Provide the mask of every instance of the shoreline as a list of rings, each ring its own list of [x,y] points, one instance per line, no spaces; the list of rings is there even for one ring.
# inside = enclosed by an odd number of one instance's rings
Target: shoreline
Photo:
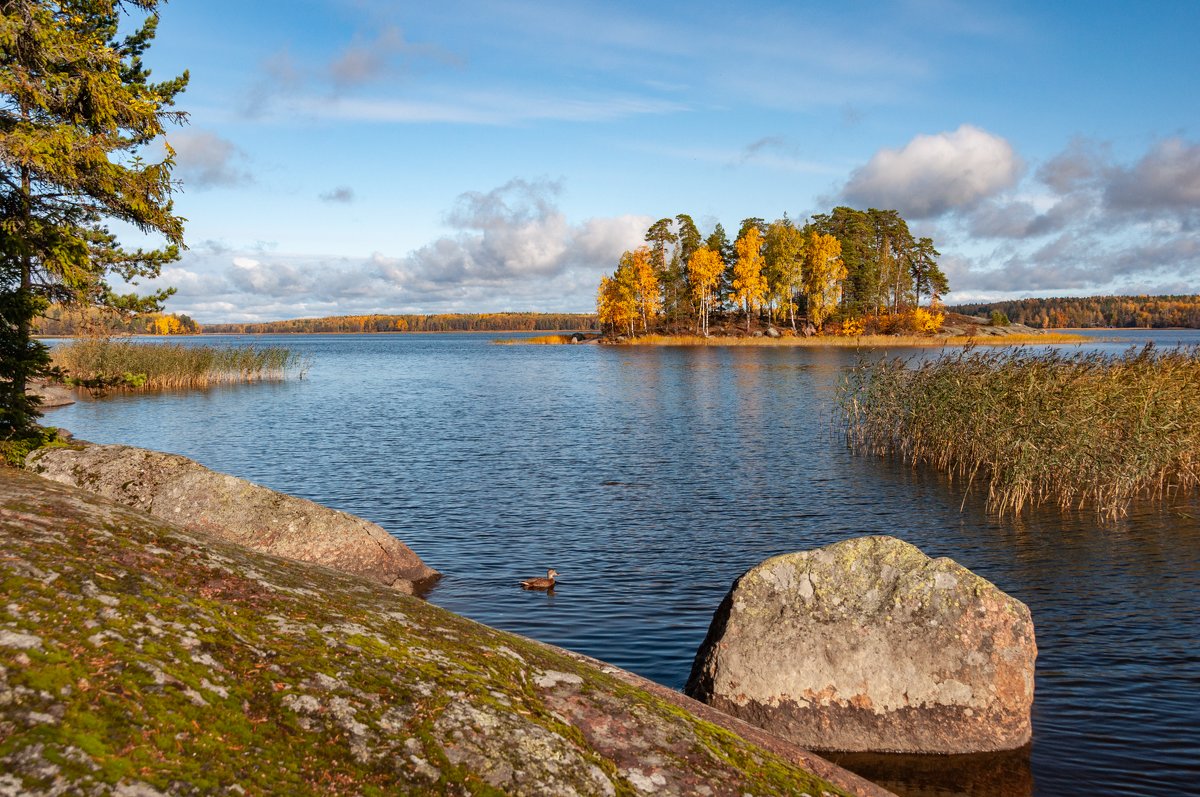
[[[57,607],[55,611],[86,616],[96,594],[103,595],[107,621],[144,612],[141,602],[153,598],[161,619],[154,632],[156,648],[179,653],[150,663],[165,674],[146,694],[124,685],[124,671],[76,666],[79,683],[108,684],[118,716],[131,709],[122,703],[133,695],[153,705],[148,727],[170,729],[174,714],[201,708],[210,721],[238,723],[248,699],[263,718],[295,723],[294,716],[311,717],[292,732],[320,732],[320,718],[331,717],[346,740],[336,761],[347,780],[373,777],[362,752],[381,743],[423,753],[417,764],[394,773],[410,787],[463,777],[463,765],[487,779],[492,756],[507,756],[536,770],[535,751],[521,747],[529,734],[610,762],[601,766],[620,779],[695,777],[689,761],[762,793],[801,793],[804,784],[787,778],[781,767],[814,779],[809,789],[827,784],[838,794],[885,797],[893,793],[811,752],[614,665],[517,634],[502,631],[359,576],[292,559],[273,556],[173,524],[79,488],[52,482],[26,470],[0,470],[0,535],[17,541],[9,561],[60,562],[66,535],[95,549],[87,572],[59,565],[55,583],[24,579],[26,608]],[[9,674],[52,670],[55,650],[75,644],[82,622],[44,626],[30,610],[12,639],[29,640],[23,662]],[[422,708],[422,730],[415,735],[389,716],[405,706],[370,700],[382,671],[395,695],[411,694],[421,706],[448,689],[456,693],[453,704]],[[189,656],[196,612],[210,605],[229,607],[222,615],[239,633],[205,646],[220,662]],[[95,716],[85,693],[63,692],[61,697],[47,694],[65,732],[84,714]],[[654,741],[670,728],[689,729],[716,758],[697,747],[675,763],[679,751]],[[191,763],[181,747],[154,762],[152,781],[186,772]],[[326,688],[351,693],[353,722],[336,713],[320,712]],[[136,747],[98,759],[99,767],[122,769],[121,760],[138,760],[144,749]],[[470,737],[473,716],[497,723],[494,739]],[[109,586],[136,577],[151,594],[107,593]],[[311,660],[291,650],[314,633],[320,643]],[[238,757],[219,755],[208,764],[218,771],[236,772]],[[190,552],[173,570],[161,569],[160,554]],[[270,642],[283,628],[288,634],[288,655],[274,653]],[[333,747],[303,740],[309,758],[333,754]],[[612,721],[633,734],[633,743],[602,730]],[[107,653],[124,659],[127,640],[114,636]],[[321,680],[324,662],[339,662],[338,678]],[[534,776],[562,786],[569,773],[550,772]],[[30,525],[56,527],[57,536],[28,535]],[[436,766],[465,743],[471,756]],[[59,745],[58,737],[28,737],[29,743]],[[426,665],[440,661],[459,662],[451,671]],[[240,734],[254,740],[257,726],[251,721]],[[545,725],[530,726],[530,717],[549,717]],[[346,650],[331,656],[321,653],[329,645]],[[81,785],[92,775],[82,770],[77,776]],[[197,589],[207,603],[195,604]],[[560,723],[576,730],[563,735]]]
[[[169,335],[157,335],[149,333],[115,333],[108,337],[112,339],[133,339],[172,340],[197,338],[291,336],[401,336],[461,335],[516,334],[545,335],[574,333],[597,334],[596,330],[568,329],[530,330],[512,329],[514,330],[483,330],[407,331],[392,330],[368,332],[205,332]],[[62,335],[34,334],[34,338],[40,340],[67,340],[86,339],[93,336],[81,335]]]
[[[334,336],[342,337],[472,335],[514,335],[544,336],[579,333],[587,335],[600,335],[595,329],[558,329],[536,330],[513,329],[509,330],[386,331],[366,332],[205,332],[171,335],[156,335],[148,333],[113,333],[112,339],[175,340],[200,338]],[[1071,336],[1071,342],[1095,340],[1094,336],[1077,333],[1182,332],[1200,331],[1200,327],[1069,327],[1046,329],[1031,328],[1033,332],[1020,335],[935,336],[929,339],[933,342],[918,345],[938,345],[947,341],[954,345],[962,345],[971,342],[1003,342],[1004,337]],[[803,340],[807,343],[791,345],[854,345],[829,341],[852,340],[866,340],[872,341],[917,338],[922,336],[867,335],[851,337],[817,335]],[[88,339],[87,335],[69,335],[35,334],[34,339],[50,341]],[[744,340],[736,337],[709,336],[710,343],[697,345],[721,345],[713,341]],[[778,343],[793,336],[774,339],[767,338],[763,345],[787,345]],[[663,337],[688,338],[701,336],[689,334]]]
[[[1095,339],[1087,336],[1045,333],[968,336],[964,335],[944,336],[891,335],[835,336],[815,336],[807,338],[797,336],[771,337],[704,337],[696,335],[651,335],[619,341],[601,341],[603,345],[619,346],[774,347],[819,348],[889,348],[904,347],[915,348],[958,347],[976,345],[998,346],[1011,345],[1043,345],[1084,343]]]

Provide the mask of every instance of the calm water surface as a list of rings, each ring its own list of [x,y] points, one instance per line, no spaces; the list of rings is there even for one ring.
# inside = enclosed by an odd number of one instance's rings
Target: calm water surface
[[[445,576],[428,599],[479,621],[596,656],[670,686],[681,687],[718,602],[738,575],[770,555],[825,545],[860,533],[900,536],[933,556],[950,556],[1031,606],[1039,645],[1033,748],[1012,755],[948,758],[843,756],[843,763],[905,795],[1089,795],[1199,793],[1200,751],[1200,501],[1138,506],[1117,525],[1099,525],[1093,516],[1047,513],[1000,521],[984,512],[980,496],[966,496],[936,475],[848,452],[831,429],[832,385],[857,354],[844,349],[741,349],[494,346],[486,336],[299,336],[199,339],[195,343],[279,343],[311,355],[314,366],[304,381],[82,402],[49,413],[47,420],[94,442],[118,442],[184,454],[206,465],[369,518],[398,535]],[[1137,332],[1088,345],[1115,352],[1147,340],[1200,344],[1200,332]],[[563,574],[554,595],[522,592],[515,582],[552,566]]]

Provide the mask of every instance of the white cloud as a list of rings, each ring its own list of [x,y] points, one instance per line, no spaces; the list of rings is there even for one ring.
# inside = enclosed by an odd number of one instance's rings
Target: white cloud
[[[237,164],[245,160],[244,153],[233,143],[210,131],[198,130],[182,130],[168,135],[168,140],[176,153],[176,163],[175,176],[182,179],[185,187],[205,188],[243,185],[253,181],[251,175]]]
[[[1109,207],[1121,210],[1146,211],[1165,211],[1193,216],[1200,212],[1200,144],[1191,144],[1179,138],[1171,138],[1158,143],[1132,167],[1116,167],[1110,171],[1104,198]]]
[[[461,64],[461,59],[436,45],[408,42],[400,28],[393,26],[386,26],[373,37],[358,37],[338,54],[327,66],[327,76],[336,88],[341,91],[390,76],[408,68],[415,60],[428,59],[449,64]]]
[[[561,186],[555,181],[514,179],[490,191],[463,193],[444,217],[450,232],[401,257],[377,253],[361,258],[291,255],[247,247],[202,247],[186,253],[181,264],[164,270],[163,276],[146,287],[173,285],[179,288],[168,307],[204,322],[263,320],[308,315],[396,312],[500,311],[505,310],[591,311],[600,274],[614,269],[623,251],[639,245],[650,218],[630,215],[571,223],[556,205]]]
[[[369,84],[402,78],[418,63],[427,61],[461,67],[462,58],[434,44],[409,42],[400,28],[394,25],[385,25],[372,35],[358,35],[327,61],[308,55],[302,58],[294,57],[288,49],[282,49],[263,61],[258,79],[251,87],[243,103],[243,111],[250,116],[260,116],[279,100],[289,97],[299,97],[309,93],[320,94],[326,102],[330,95],[337,97]]]
[[[608,121],[634,116],[667,114],[687,110],[686,104],[675,101],[624,95],[592,96],[559,96],[501,89],[489,92],[450,90],[427,92],[429,98],[335,98],[315,97],[299,98],[289,106],[289,113],[301,113],[308,117],[346,121],[396,123],[402,124],[447,123],[487,126],[509,126],[541,121],[592,122]]]
[[[1012,187],[1021,175],[1024,166],[1012,147],[1004,138],[965,123],[955,131],[928,135],[918,135],[902,148],[880,150],[862,167],[854,172],[841,192],[845,200],[855,205],[897,209],[908,219],[919,219],[935,217],[951,211],[967,209]]]
[[[319,197],[322,201],[333,203],[349,204],[355,202],[355,193],[352,187],[346,186],[340,186],[320,194]]]
[[[951,281],[955,300],[1013,295],[1194,292],[1200,267],[1200,145],[1176,138],[1159,141],[1128,163],[1115,162],[1109,145],[1077,137],[1037,169],[1033,178],[1014,189],[984,201],[963,212],[943,217],[939,239],[948,255],[942,265]]]

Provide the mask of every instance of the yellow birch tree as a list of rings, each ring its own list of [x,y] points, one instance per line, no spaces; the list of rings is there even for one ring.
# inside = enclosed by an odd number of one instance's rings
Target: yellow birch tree
[[[644,333],[649,330],[649,321],[659,313],[663,306],[662,285],[653,264],[651,250],[647,247],[640,247],[631,253],[626,253],[630,258],[636,291],[637,303],[642,317]]]
[[[602,277],[597,296],[597,309],[598,319],[602,329],[607,326],[614,333],[619,331],[631,335],[633,334],[633,326],[638,314],[638,308],[632,276],[632,269],[623,263],[611,277],[607,276]]]
[[[688,278],[693,298],[699,307],[698,322],[699,331],[707,337],[709,314],[715,291],[719,284],[725,265],[719,254],[705,245],[694,252],[688,262]]]
[[[804,248],[804,281],[809,321],[819,330],[840,300],[842,281],[846,279],[848,273],[841,257],[841,243],[835,236],[811,232]]]
[[[750,226],[746,231],[735,243],[736,260],[733,267],[732,298],[735,303],[742,305],[746,313],[747,331],[750,330],[751,314],[761,306],[767,294],[767,282],[763,272],[764,258],[762,252],[762,238],[757,226]]]
[[[771,223],[766,231],[764,248],[765,272],[768,284],[768,299],[772,308],[770,320],[774,321],[774,307],[786,312],[795,332],[795,292],[802,287],[803,273],[803,252],[805,241],[803,231],[796,227],[785,215],[783,219]]]

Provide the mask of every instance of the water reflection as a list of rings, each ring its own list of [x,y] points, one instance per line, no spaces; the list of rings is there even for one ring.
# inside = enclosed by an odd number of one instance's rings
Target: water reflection
[[[891,755],[863,753],[836,753],[824,754],[828,759],[892,791],[901,797],[1028,797],[1035,793],[1029,746],[1020,750],[1001,753],[943,756]]]
[[[429,599],[475,619],[596,656],[675,688],[681,687],[715,608],[736,576],[771,555],[825,545],[859,533],[893,533],[935,556],[950,556],[1030,605],[1039,646],[1032,750],[1015,758],[856,759],[852,764],[906,794],[1155,794],[1192,789],[1200,770],[1200,651],[1200,503],[1194,500],[1139,506],[1116,524],[1099,524],[1093,514],[1045,512],[1001,520],[984,512],[983,495],[928,471],[848,452],[832,429],[830,399],[836,377],[858,354],[842,349],[635,349],[493,346],[471,336],[279,337],[313,356],[314,368],[304,382],[84,402],[53,412],[49,419],[97,442],[123,442],[182,453],[213,467],[370,518],[402,538],[445,575]],[[564,573],[553,596],[521,591],[516,581],[551,567]],[[937,356],[937,351],[865,352],[865,356]],[[1122,352],[1128,343],[1100,343]]]

